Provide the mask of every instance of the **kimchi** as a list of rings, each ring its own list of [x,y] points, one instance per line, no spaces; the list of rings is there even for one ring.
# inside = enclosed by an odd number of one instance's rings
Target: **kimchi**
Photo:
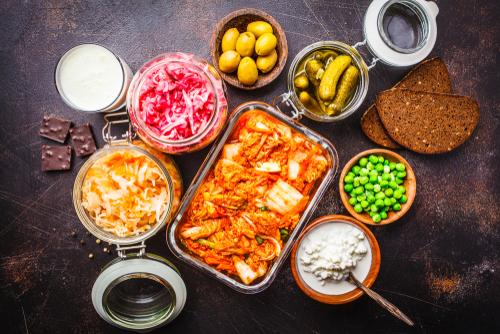
[[[288,236],[297,224],[312,195],[316,181],[322,178],[329,166],[325,151],[321,146],[264,112],[255,110],[242,115],[225,145],[214,168],[207,175],[197,192],[180,227],[180,239],[185,246],[209,265],[229,275],[237,277],[247,285],[266,274],[275,259],[279,256]]]

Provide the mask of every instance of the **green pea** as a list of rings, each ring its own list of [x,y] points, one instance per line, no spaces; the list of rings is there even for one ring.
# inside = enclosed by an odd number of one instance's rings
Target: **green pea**
[[[362,167],[366,167],[367,163],[368,163],[368,159],[365,157],[361,158],[359,161],[359,165]]]
[[[389,165],[391,171],[395,169],[396,167],[396,163],[392,162],[390,162]]]
[[[389,182],[385,180],[381,180],[383,181],[380,181],[380,186],[383,188],[387,188],[389,186]]]
[[[385,165],[383,166],[388,166],[389,165],[389,161],[386,159],[385,159],[383,164]]]
[[[406,177],[407,173],[404,171],[400,171],[402,172],[398,172],[396,176],[397,176],[397,178],[403,179]]]
[[[353,185],[351,184],[345,184],[344,186],[344,190],[348,193],[350,193],[353,189]]]
[[[363,200],[362,202],[361,200],[361,204],[360,202],[362,208],[364,209],[368,207],[369,206],[369,202],[365,200]]]
[[[378,199],[375,201],[375,205],[379,208],[383,208],[384,206],[384,200],[382,199]]]
[[[352,169],[352,171],[355,175],[359,175],[359,173],[361,169],[362,168],[358,166],[354,166]]]
[[[384,173],[382,176],[382,180],[389,181],[391,180],[391,175],[389,174]]]
[[[366,200],[366,196],[365,194],[361,194],[361,195],[356,196],[357,201],[359,202],[363,200]]]
[[[395,203],[397,204],[394,204],[392,208],[393,208],[394,211],[398,211],[401,210],[401,205],[399,203]]]
[[[381,191],[381,187],[380,184],[375,184],[374,187],[374,189],[373,189],[375,193],[377,193]]]
[[[399,200],[402,196],[403,195],[399,189],[398,189],[394,191],[393,196],[396,200]]]
[[[363,210],[362,205],[361,207],[361,203],[360,205],[359,203],[354,206],[354,211],[357,213],[361,213]]]
[[[395,167],[397,171],[401,172],[404,171],[405,171],[406,168],[405,168],[404,164],[400,163],[397,163]]]
[[[380,163],[378,163],[375,167],[376,171],[380,173],[383,172],[383,165]]]
[[[399,186],[398,188],[402,193],[403,194],[407,193],[406,192],[406,188],[403,186]]]
[[[379,214],[375,214],[372,218],[375,223],[379,223],[381,220],[381,216]]]
[[[349,204],[353,205],[353,207],[356,203],[357,205],[357,201],[355,197],[351,197],[349,200]]]
[[[374,186],[372,183],[368,183],[364,186],[366,190],[373,190]]]
[[[380,212],[380,215],[381,219],[386,219],[388,215],[387,214],[385,211],[381,211],[383,212]]]
[[[368,162],[366,166],[367,169],[371,171],[372,169],[373,171],[374,165],[370,162]]]
[[[384,206],[387,207],[391,206],[391,199],[386,197],[384,200]]]
[[[393,194],[393,189],[389,188],[387,188],[384,192],[387,197],[391,197]]]
[[[398,187],[397,183],[395,182],[397,181],[390,181],[389,183],[389,187],[394,190],[396,190]]]
[[[361,176],[359,180],[360,184],[363,185],[367,184],[369,180],[370,179],[366,176]]]
[[[384,158],[383,156],[378,156],[378,161],[379,163],[383,163],[385,159]]]
[[[377,164],[378,162],[378,158],[374,155],[370,155],[368,159],[369,159],[369,161],[373,164]]]
[[[373,184],[378,182],[378,176],[376,175],[370,175],[369,179],[370,183],[372,183]]]
[[[397,185],[399,185],[403,184],[403,180],[399,178],[396,178],[395,181]]]
[[[378,206],[376,204],[372,204],[370,207],[370,211],[373,212],[378,212]]]
[[[393,205],[398,201],[393,197],[390,198],[391,204],[392,205]]]
[[[388,165],[384,165],[383,170],[384,173],[388,174],[390,173],[390,169]]]
[[[369,172],[367,168],[361,168],[359,175],[362,176],[367,176]]]
[[[376,199],[375,198],[373,195],[369,195],[368,197],[367,195],[367,201],[371,204],[373,204],[374,203]]]
[[[355,178],[349,175],[348,175],[344,178],[344,182],[347,183],[353,183],[354,179]]]
[[[407,198],[406,195],[402,195],[400,200],[398,201],[403,204],[407,202]]]
[[[385,198],[385,194],[382,192],[378,192],[375,196],[376,199],[383,199]]]
[[[369,212],[370,217],[374,218],[372,217],[377,213],[373,211],[369,211]]]

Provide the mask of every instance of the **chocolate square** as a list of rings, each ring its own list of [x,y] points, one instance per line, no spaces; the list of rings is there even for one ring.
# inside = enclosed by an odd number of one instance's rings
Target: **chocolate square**
[[[70,128],[70,135],[76,155],[80,157],[90,155],[96,151],[96,145],[93,136],[90,124],[89,123],[76,127]]]
[[[60,143],[64,143],[66,139],[69,129],[71,125],[71,121],[66,120],[58,117],[54,115],[49,115],[45,114],[43,117],[42,125],[39,132],[40,136],[45,137],[52,140]]]
[[[42,145],[42,152],[41,161],[42,171],[52,171],[69,170],[71,166],[71,145],[62,146],[58,146]]]

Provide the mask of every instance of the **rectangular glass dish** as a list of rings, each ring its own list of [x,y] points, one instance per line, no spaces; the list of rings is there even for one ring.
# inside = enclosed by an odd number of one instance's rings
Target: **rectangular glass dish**
[[[177,214],[167,231],[167,243],[171,251],[182,260],[214,277],[237,291],[249,294],[261,292],[269,286],[276,276],[278,270],[286,259],[301,231],[317,206],[318,202],[335,176],[338,168],[338,156],[335,148],[327,139],[295,121],[266,103],[254,101],[239,105],[233,112],[226,128],[222,135],[214,145],[191,184],[183,199]],[[322,157],[326,158],[326,166],[321,175],[307,186],[311,186],[307,191],[308,200],[301,208],[297,210],[298,220],[284,241],[277,237],[283,244],[278,256],[268,263],[266,261],[266,273],[260,277],[246,284],[237,276],[220,271],[206,263],[203,259],[187,247],[187,239],[185,243],[181,235],[181,228],[190,215],[191,205],[195,199],[200,188],[206,180],[210,180],[210,174],[219,160],[223,160],[222,155],[224,146],[232,141],[233,132],[238,131],[239,122],[243,115],[248,115],[243,122],[249,122],[253,112],[256,116],[260,113],[273,122],[291,128],[292,132],[301,135],[321,149]],[[270,197],[269,192],[274,189],[274,185],[266,191],[266,196]],[[265,205],[261,210],[269,211]],[[246,262],[248,254],[244,254]]]

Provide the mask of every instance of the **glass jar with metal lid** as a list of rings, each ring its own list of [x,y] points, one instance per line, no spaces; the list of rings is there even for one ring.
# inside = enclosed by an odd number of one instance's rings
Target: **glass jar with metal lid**
[[[288,74],[288,91],[277,97],[275,104],[284,104],[292,109],[294,118],[305,116],[318,122],[334,122],[342,120],[353,114],[363,103],[369,89],[369,70],[375,66],[379,61],[387,65],[395,67],[407,67],[418,63],[426,58],[432,50],[436,40],[437,32],[436,17],[439,11],[437,6],[434,2],[422,0],[374,0],[367,9],[364,19],[363,29],[365,40],[352,46],[339,41],[321,41],[307,46],[299,52],[292,62]],[[315,105],[307,104],[307,100],[298,98],[302,90],[296,87],[295,79],[302,74],[306,73],[306,61],[324,51],[334,53],[338,55],[348,55],[351,59],[351,65],[356,67],[358,74],[357,83],[339,109],[331,113],[326,110],[328,104],[336,101],[325,101],[323,110],[322,105],[323,101],[318,98],[318,87],[314,85],[305,86],[304,91],[310,93],[314,101]],[[357,49],[365,45],[373,57],[369,65],[365,61]],[[323,73],[317,71],[318,75],[315,79],[320,80]],[[342,78],[337,77],[340,86]],[[326,65],[334,59],[329,59]]]
[[[227,117],[227,103],[224,83],[215,68],[206,61],[191,54],[177,52],[162,54],[145,63],[134,76],[127,95],[127,108],[133,128],[140,138],[151,146],[161,151],[171,154],[178,154],[187,153],[199,150],[205,147],[215,139],[225,124]]]
[[[182,181],[179,171],[171,158],[148,147],[138,140],[132,140],[131,132],[127,132],[124,139],[117,139],[111,136],[111,125],[126,122],[109,120],[111,117],[124,116],[119,114],[110,114],[105,117],[106,123],[102,133],[108,145],[93,154],[82,166],[76,178],[73,190],[73,203],[78,216],[85,228],[97,238],[116,246],[118,257],[103,268],[93,285],[92,300],[95,309],[104,320],[111,324],[124,329],[139,331],[148,331],[166,324],[178,316],[184,306],[186,299],[186,287],[176,267],[165,258],[145,252],[145,241],[153,236],[171,221],[179,205],[182,193]]]

